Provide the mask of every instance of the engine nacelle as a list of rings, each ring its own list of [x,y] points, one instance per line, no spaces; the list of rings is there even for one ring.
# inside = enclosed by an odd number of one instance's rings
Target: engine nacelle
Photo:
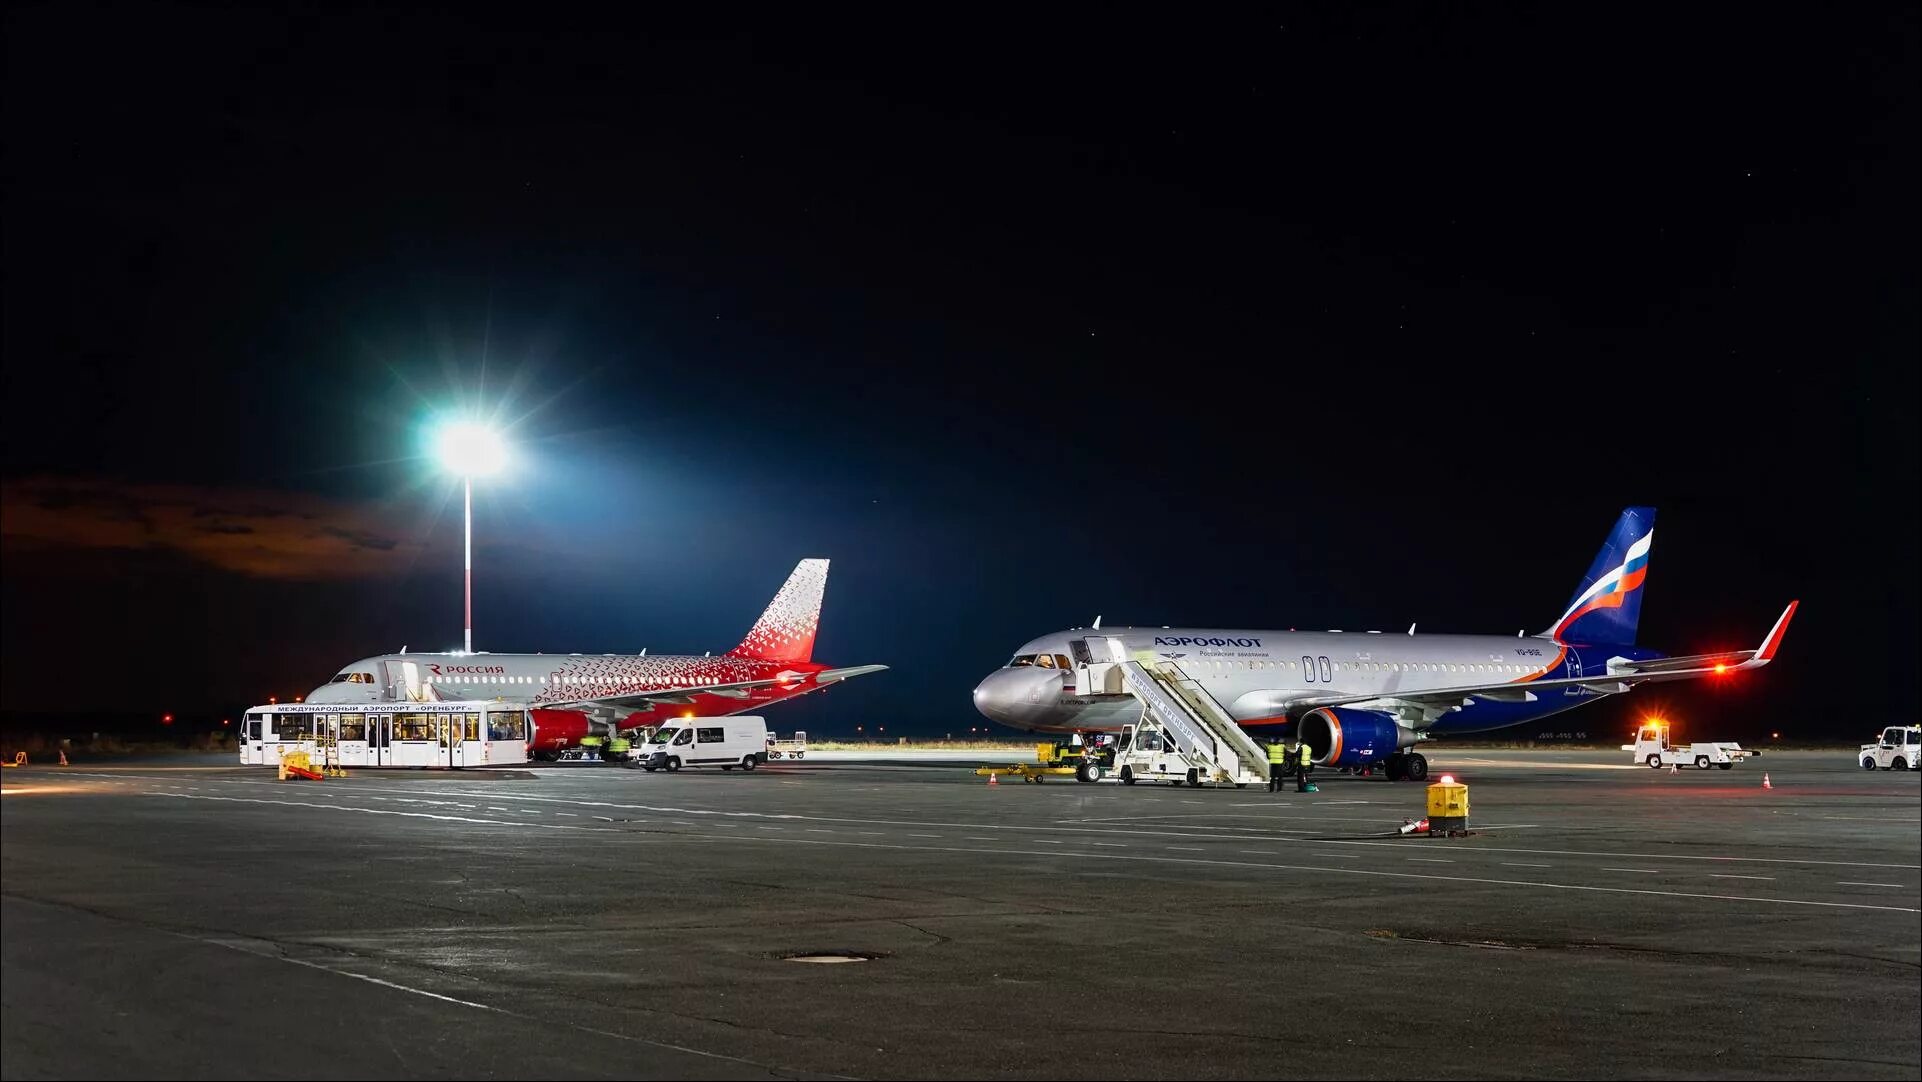
[[[1399,724],[1393,716],[1383,712],[1339,707],[1324,707],[1313,710],[1301,719],[1298,730],[1299,739],[1309,744],[1315,764],[1329,766],[1365,766],[1382,762],[1395,752],[1413,746],[1418,738],[1413,731]]]
[[[583,737],[597,733],[602,729],[587,714],[573,710],[533,709],[528,711],[532,724],[528,748],[530,753],[537,751],[559,751],[579,745]]]

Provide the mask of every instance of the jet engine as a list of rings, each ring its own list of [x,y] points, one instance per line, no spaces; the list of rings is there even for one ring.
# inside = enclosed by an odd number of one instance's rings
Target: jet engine
[[[1325,766],[1356,767],[1380,764],[1390,756],[1417,743],[1417,735],[1411,730],[1399,724],[1393,716],[1380,711],[1323,706],[1310,712],[1299,721],[1299,738],[1310,746],[1316,764]]]
[[[528,748],[530,755],[537,753],[553,753],[579,745],[583,737],[600,733],[604,727],[597,724],[585,713],[572,710],[538,709],[529,710],[532,726]]]

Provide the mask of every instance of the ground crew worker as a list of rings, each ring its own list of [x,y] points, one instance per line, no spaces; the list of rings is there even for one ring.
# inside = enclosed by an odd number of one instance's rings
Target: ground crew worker
[[[1282,739],[1278,737],[1270,741],[1267,749],[1267,758],[1269,769],[1268,791],[1274,793],[1282,790],[1288,763],[1287,749]]]
[[[1312,757],[1313,753],[1312,748],[1304,742],[1298,744],[1297,757],[1298,768],[1297,777],[1298,792],[1306,792],[1309,782],[1309,774],[1313,767]]]

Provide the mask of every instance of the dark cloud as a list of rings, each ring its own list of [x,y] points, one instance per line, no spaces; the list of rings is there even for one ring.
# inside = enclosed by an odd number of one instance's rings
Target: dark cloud
[[[358,549],[386,552],[394,550],[400,544],[396,538],[362,530],[334,527],[324,527],[320,532],[325,535],[343,540]]]
[[[377,577],[403,570],[418,552],[418,543],[395,534],[372,506],[295,492],[221,492],[187,486],[41,478],[5,482],[5,517],[0,522],[0,537],[11,554],[53,549],[170,550],[224,571],[256,579],[327,580]]]

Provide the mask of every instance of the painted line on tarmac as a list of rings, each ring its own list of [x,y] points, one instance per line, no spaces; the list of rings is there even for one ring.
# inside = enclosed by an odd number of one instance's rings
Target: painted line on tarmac
[[[1257,840],[1228,838],[1220,834],[1175,830],[1164,831],[1047,825],[970,823],[960,824],[813,816],[789,813],[708,810],[499,793],[480,794],[457,791],[446,795],[484,795],[499,799],[534,801],[589,807],[655,811],[688,814],[878,826],[942,826],[1003,831],[1076,831],[1086,833],[1217,840]],[[1725,863],[1880,868],[1909,870],[1922,869],[1922,864],[1680,854],[1557,850],[1479,845],[1465,848],[1466,852],[1575,856]],[[1404,846],[1406,841],[1347,839],[1284,839],[1280,841],[1311,841],[1316,844],[1344,846]],[[273,786],[278,782],[242,780],[240,784]],[[355,786],[349,793],[372,793],[369,788]],[[1170,818],[1174,816],[1117,817],[1121,819]],[[419,789],[391,789],[387,792],[417,793]],[[1306,832],[1277,829],[1273,833],[1286,834]],[[1098,822],[1107,820],[1068,820],[1060,822]],[[1351,816],[1361,821],[1381,821]],[[1308,817],[1333,820],[1341,817]]]
[[[1708,873],[1711,878],[1723,878],[1749,880],[1774,881],[1776,877],[1770,876],[1742,875],[1721,873]]]
[[[1846,885],[1876,887],[1896,888],[1900,889],[1904,884],[1872,882],[1850,881],[1837,881],[1837,885]]]
[[[1660,874],[1660,869],[1614,867],[1605,867],[1599,870],[1618,872],[1652,874]]]
[[[1666,854],[1619,852],[1555,850],[1510,847],[1472,846],[1471,851],[1480,852],[1599,857],[1610,858],[1626,856],[1636,859],[1749,863],[1905,869],[1922,869],[1922,865],[1872,862],[1815,860],[1798,858],[1743,857],[1688,854]],[[1321,839],[1322,844],[1379,846],[1404,844],[1399,842]]]
[[[1209,858],[1084,853],[1081,859],[1162,863],[1217,867],[1287,871],[1522,887],[1527,888],[1762,904],[1891,912],[1922,913],[1922,908],[1889,905],[1741,895],[1729,895],[1642,888],[1574,884],[1362,868],[1262,863]],[[805,845],[897,850],[921,853],[949,852],[999,856],[1058,856],[1057,851],[997,849],[804,839],[783,839],[781,845]],[[678,834],[649,836],[649,841],[678,839],[757,842],[757,836]]]
[[[141,794],[183,799],[291,806],[346,811],[372,815],[406,817],[484,825],[496,825],[520,828],[545,829],[580,829],[559,825],[538,824],[521,821],[488,819],[423,812],[415,812],[359,807],[348,805],[262,798],[202,795],[152,790]]]
[[[462,999],[303,959],[291,957],[281,952],[278,944],[264,944],[257,948],[250,941],[236,942],[178,932],[167,932],[177,937],[271,961],[278,961],[335,975],[418,996],[506,1016],[550,1028],[556,1025],[554,1021],[483,1003]],[[727,1062],[739,1063],[778,1074],[790,1070],[743,1058],[650,1039],[630,1034],[604,1030],[563,1020],[558,1025],[582,1032]],[[849,1076],[833,1075],[839,1080]]]

